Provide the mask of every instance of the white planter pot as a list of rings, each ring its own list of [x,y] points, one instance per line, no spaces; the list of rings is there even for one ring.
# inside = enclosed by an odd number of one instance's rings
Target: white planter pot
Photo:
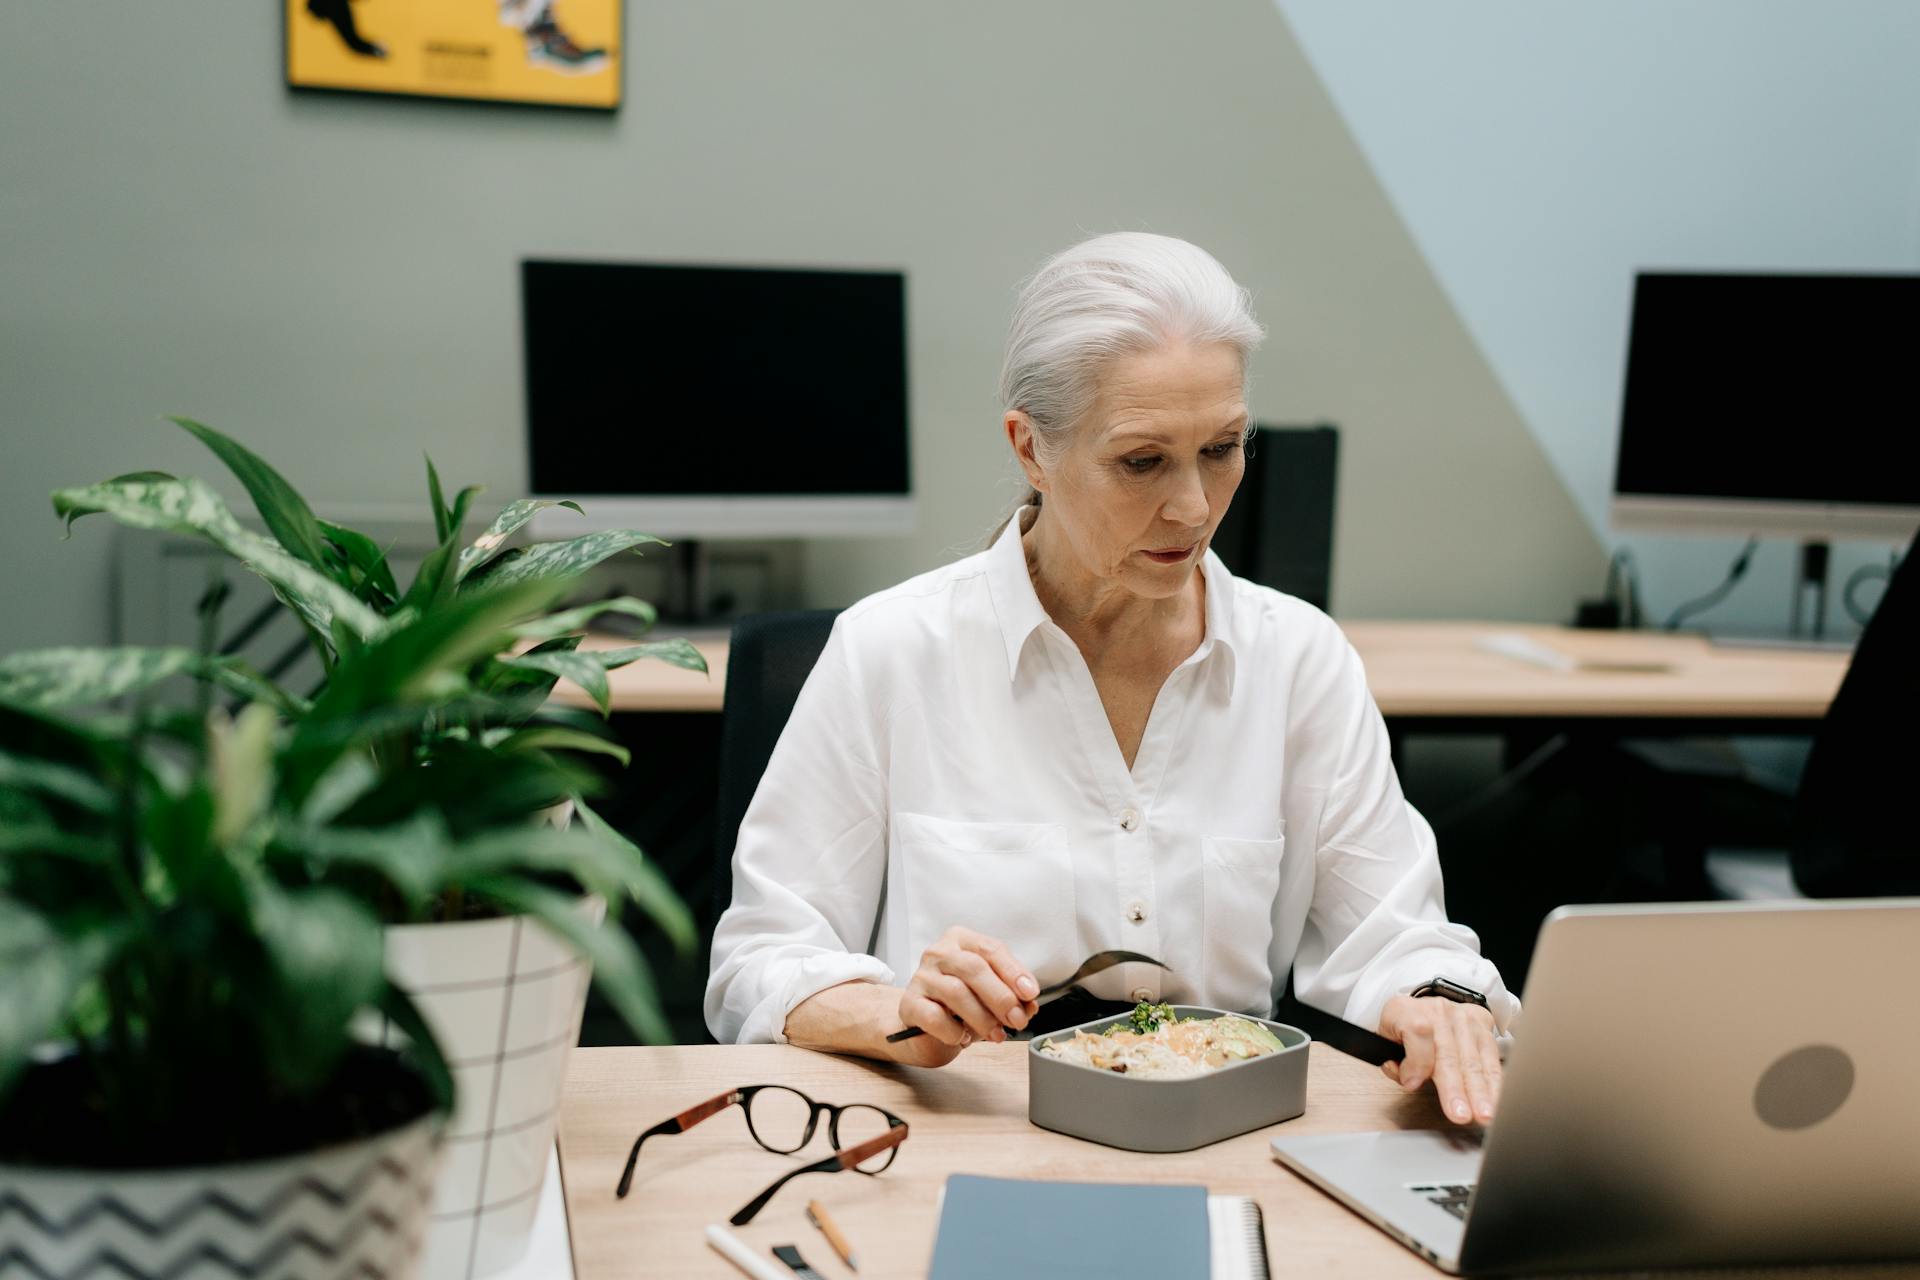
[[[587,962],[545,927],[525,917],[389,927],[385,959],[390,980],[410,993],[440,1041],[453,1070],[459,1095],[449,1127],[421,1267],[423,1280],[468,1280],[504,1269],[524,1256],[547,1168],[568,1057],[577,1038],[591,973]],[[598,923],[605,905],[592,897],[581,899],[578,910]]]
[[[236,1276],[341,1280],[401,1280],[412,1275],[427,1218],[435,1161],[437,1116],[427,1116],[381,1135],[312,1152],[259,1161],[168,1170],[53,1170],[0,1165],[0,1274],[39,1277],[166,1277],[170,1280],[232,1280]]]

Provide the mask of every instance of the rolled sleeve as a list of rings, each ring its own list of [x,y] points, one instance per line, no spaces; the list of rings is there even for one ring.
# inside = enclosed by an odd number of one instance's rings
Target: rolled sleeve
[[[892,982],[895,974],[881,960],[867,953],[884,884],[887,844],[885,779],[875,763],[877,748],[871,705],[860,694],[842,628],[837,628],[804,686],[740,827],[732,861],[733,901],[715,927],[704,1011],[709,1029],[720,1042],[784,1042],[785,1018],[795,1006],[821,990],[850,981]]]

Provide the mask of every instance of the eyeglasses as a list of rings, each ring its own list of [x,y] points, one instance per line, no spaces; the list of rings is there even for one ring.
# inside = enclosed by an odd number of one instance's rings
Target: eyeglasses
[[[793,1154],[812,1141],[823,1113],[828,1119],[827,1134],[835,1154],[815,1163],[790,1170],[729,1219],[735,1226],[747,1224],[788,1181],[805,1173],[835,1173],[847,1169],[874,1176],[889,1167],[898,1148],[908,1135],[907,1123],[888,1111],[865,1104],[838,1105],[816,1102],[796,1089],[775,1085],[754,1085],[731,1090],[692,1107],[644,1132],[635,1140],[616,1189],[617,1198],[628,1195],[641,1147],[650,1136],[678,1134],[737,1103],[745,1113],[749,1132],[761,1147],[779,1154]]]

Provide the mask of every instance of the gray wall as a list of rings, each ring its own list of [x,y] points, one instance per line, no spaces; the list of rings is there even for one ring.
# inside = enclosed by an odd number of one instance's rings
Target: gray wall
[[[1599,545],[1476,350],[1269,0],[1183,5],[1098,0],[1045,4],[629,2],[627,104],[617,117],[289,94],[280,83],[277,5],[38,5],[32,37],[0,45],[0,382],[0,649],[106,637],[106,527],[86,523],[62,546],[45,491],[135,467],[213,470],[157,413],[186,412],[242,436],[287,472],[321,507],[417,505],[420,451],[502,498],[524,486],[515,262],[526,255],[902,266],[910,275],[915,470],[923,517],[910,539],[806,544],[803,594],[820,603],[848,600],[975,547],[1015,491],[992,400],[999,344],[1014,283],[1047,252],[1093,230],[1146,227],[1206,244],[1250,287],[1274,337],[1255,365],[1254,410],[1264,421],[1336,420],[1347,432],[1333,601],[1345,615],[1559,617],[1601,574]],[[675,440],[725,465],[726,412],[737,393],[716,388],[714,421],[680,427]],[[728,334],[750,384],[759,332]]]

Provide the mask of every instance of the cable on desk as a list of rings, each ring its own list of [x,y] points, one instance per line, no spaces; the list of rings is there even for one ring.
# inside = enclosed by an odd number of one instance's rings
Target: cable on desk
[[[1707,593],[1683,604],[1669,617],[1664,629],[1675,632],[1686,618],[1713,608],[1723,601],[1746,574],[1754,552],[1759,543],[1759,536],[1751,536],[1731,565],[1726,576],[1720,584]]]
[[[1890,581],[1899,564],[1898,550],[1890,552],[1888,565],[1869,564],[1861,566],[1849,575],[1842,592],[1842,602],[1848,614],[1856,624],[1864,628],[1871,620],[1873,609],[1863,609],[1855,603],[1854,594],[1859,585],[1877,578],[1884,581]]]

